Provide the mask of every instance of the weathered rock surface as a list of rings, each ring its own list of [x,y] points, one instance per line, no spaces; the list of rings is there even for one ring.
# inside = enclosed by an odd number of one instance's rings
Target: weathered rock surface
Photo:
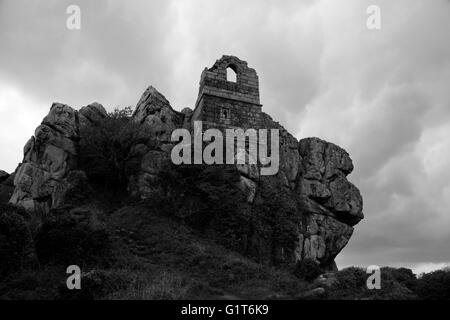
[[[52,194],[52,208],[56,208],[60,207],[64,205],[72,205],[76,206],[84,202],[89,199],[90,194],[92,191],[90,186],[85,172],[80,170],[70,170],[67,174],[55,187]]]
[[[353,226],[362,219],[362,198],[357,188],[346,179],[353,169],[352,161],[346,151],[331,143],[315,138],[307,138],[299,141],[267,114],[261,113],[261,127],[280,129],[280,164],[278,173],[274,176],[260,176],[258,165],[234,165],[239,178],[235,184],[242,197],[233,199],[243,224],[232,236],[239,251],[267,262],[278,261],[290,263],[305,259],[315,260],[324,268],[333,269],[335,256],[346,246],[353,232]],[[78,145],[80,126],[98,123],[108,116],[101,104],[94,103],[76,111],[66,105],[54,104],[47,116],[24,148],[24,160],[16,171],[14,182],[15,190],[9,202],[31,211],[46,211],[73,200],[73,194],[82,194],[88,187],[86,175],[77,168]],[[131,120],[139,124],[157,143],[153,146],[137,143],[130,152],[140,157],[140,164],[138,172],[129,177],[128,191],[130,195],[148,200],[161,192],[162,174],[173,166],[169,155],[174,144],[171,140],[172,131],[178,128],[192,129],[193,110],[187,108],[180,112],[175,111],[165,97],[152,87],[148,87],[137,104]],[[183,195],[168,192],[176,202],[181,202],[178,208],[179,212],[193,212],[204,204],[201,199],[190,199]],[[273,201],[264,194],[268,187],[273,188],[283,208],[275,208],[257,221],[253,214]],[[222,221],[214,221],[214,212],[212,212],[210,225],[220,225]],[[178,201],[177,196],[187,201]]]
[[[157,176],[171,164],[170,157],[170,152],[174,144],[171,140],[172,131],[178,128],[190,128],[190,120],[192,116],[192,110],[188,108],[183,109],[181,113],[174,110],[167,99],[151,85],[143,94],[137,104],[134,112],[132,116],[132,121],[135,121],[143,126],[150,136],[160,142],[156,151],[142,144],[136,146],[134,152],[141,154],[142,158],[141,165],[141,169],[137,175],[130,177],[130,183],[128,187],[129,193],[134,196],[144,199],[151,197],[159,188],[157,184]]]
[[[79,113],[79,121],[80,125],[89,125],[93,123],[99,123],[104,119],[109,116],[108,115],[105,109],[101,104],[97,103],[93,103],[89,105],[81,108],[78,113]]]
[[[293,245],[294,249],[278,245],[267,251],[260,246],[268,246],[267,241],[260,239],[258,235],[242,235],[253,244],[257,243],[252,255],[266,255],[273,251],[279,260],[290,261],[309,259],[315,260],[325,268],[333,269],[335,257],[347,244],[353,232],[353,226],[363,218],[362,209],[362,198],[358,190],[345,177],[353,171],[353,164],[347,152],[334,144],[315,138],[309,138],[298,141],[285,129],[268,115],[262,113],[263,128],[275,128],[280,130],[280,164],[279,171],[275,178],[283,186],[285,194],[298,203],[297,214],[302,217],[297,225],[298,239]],[[138,104],[134,115],[134,119],[153,128],[157,138],[171,146],[169,140],[171,131],[175,128],[193,128],[188,124],[193,111],[185,108],[181,114],[174,111],[167,100],[151,86],[144,94]],[[150,150],[143,155],[140,174],[132,180],[130,187],[134,195],[149,199],[159,187],[158,174],[170,167],[170,147],[166,149]],[[268,179],[259,175],[259,168],[254,165],[235,165],[241,177],[237,185],[250,207],[254,202],[262,182]],[[244,244],[246,249],[250,244]]]
[[[362,209],[362,198],[358,189],[345,178],[353,171],[353,164],[347,152],[341,148],[331,143],[315,138],[308,138],[300,140],[299,147],[299,153],[302,158],[301,165],[302,174],[299,183],[298,190],[299,194],[302,199],[308,198],[315,201],[317,209],[322,214],[331,216],[344,223],[351,225],[355,225],[363,218]]]
[[[98,121],[107,116],[106,112],[100,104],[95,103],[83,108],[78,112],[69,106],[54,102],[49,113],[43,120],[41,125],[36,129],[35,134],[27,143],[24,148],[24,159],[15,172],[14,184],[15,188],[9,202],[14,205],[20,206],[29,211],[47,213],[51,208],[55,208],[64,203],[68,190],[77,188],[76,183],[82,183],[83,178],[74,179],[70,173],[77,170],[78,147],[80,122],[87,123]]]
[[[137,197],[144,199],[151,197],[154,193],[158,191],[160,187],[158,176],[170,166],[170,153],[159,150],[149,150],[143,155],[142,159],[140,173],[136,176],[131,178],[130,184],[128,188],[131,195]]]
[[[193,110],[189,108],[185,108],[180,112],[182,113],[184,118],[183,119],[183,128],[187,129],[187,130],[191,131],[192,127],[191,125],[191,121],[193,114]]]
[[[163,142],[170,142],[171,134],[174,129],[182,127],[184,116],[180,113],[173,110],[166,98],[153,87],[151,85],[143,94],[136,106],[133,116],[134,121],[136,121],[141,124],[148,126],[155,138]]]
[[[320,263],[320,264],[331,268],[330,263],[345,246],[348,242],[353,232],[353,228],[352,227],[333,218],[325,215],[311,213],[305,210],[303,222],[299,225],[299,239],[295,254],[297,260],[311,259]]]
[[[22,163],[16,171],[14,184],[15,190],[9,203],[25,208],[26,210],[47,212],[54,204],[54,192],[55,188],[68,172],[76,167],[76,142],[78,138],[77,115],[76,111],[67,105],[57,103],[53,104],[49,113],[44,119],[39,127],[35,130],[35,136],[30,139],[24,148],[24,158]]]

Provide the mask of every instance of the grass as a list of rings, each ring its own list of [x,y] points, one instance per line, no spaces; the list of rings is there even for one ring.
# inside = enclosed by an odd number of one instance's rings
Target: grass
[[[134,261],[134,268],[146,264],[152,266],[146,276],[130,287],[111,297],[120,298],[124,297],[177,299],[184,298],[228,298],[226,297],[261,299],[271,296],[288,296],[294,293],[305,289],[307,285],[293,276],[290,270],[278,270],[272,267],[262,265],[227,249],[200,235],[192,229],[170,218],[156,214],[143,206],[124,207],[113,213],[109,219],[109,224],[119,236],[119,241],[121,248],[117,265],[130,267],[130,261]]]
[[[168,300],[191,299],[300,299],[307,297],[311,289],[324,286],[326,294],[319,299],[424,299],[449,298],[449,271],[441,271],[429,274],[418,279],[407,269],[382,268],[382,290],[370,291],[365,286],[367,275],[363,269],[348,268],[335,273],[336,281],[325,287],[320,281],[306,282],[295,276],[295,266],[282,268],[261,264],[224,247],[200,232],[184,224],[172,216],[158,213],[156,209],[142,204],[126,204],[118,209],[112,210],[94,206],[77,208],[75,217],[84,223],[77,223],[77,228],[86,227],[85,231],[101,229],[105,231],[105,246],[108,250],[105,256],[100,255],[93,259],[82,259],[71,264],[79,264],[82,270],[81,290],[70,291],[66,287],[66,265],[57,259],[57,251],[52,259],[50,253],[33,268],[22,270],[18,269],[0,280],[0,299],[119,299],[148,300],[161,299]],[[84,244],[85,237],[79,237],[77,233],[69,243],[73,246],[78,246],[77,238]],[[55,223],[56,229],[60,229],[60,223]],[[66,231],[64,238],[71,237]]]

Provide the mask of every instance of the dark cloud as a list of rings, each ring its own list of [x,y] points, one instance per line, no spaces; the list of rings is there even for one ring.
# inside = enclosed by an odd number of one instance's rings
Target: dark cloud
[[[78,107],[98,99],[110,107],[119,105],[135,103],[139,94],[151,82],[163,89],[169,86],[169,80],[171,60],[166,53],[167,30],[171,27],[167,15],[168,5],[166,1],[155,2],[141,10],[145,2],[135,2],[138,7],[128,6],[124,1],[47,1],[43,4],[39,1],[28,1],[20,0],[5,3],[0,14],[0,37],[2,45],[0,56],[3,81],[13,84],[30,95],[49,103],[54,99]],[[81,7],[82,26],[80,31],[69,31],[66,27],[66,8],[71,4],[77,4]]]

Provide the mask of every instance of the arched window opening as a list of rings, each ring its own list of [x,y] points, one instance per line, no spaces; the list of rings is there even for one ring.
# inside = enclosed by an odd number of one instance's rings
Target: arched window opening
[[[226,69],[227,75],[227,81],[231,82],[235,82],[236,84],[237,80],[237,75],[234,69],[231,66]]]

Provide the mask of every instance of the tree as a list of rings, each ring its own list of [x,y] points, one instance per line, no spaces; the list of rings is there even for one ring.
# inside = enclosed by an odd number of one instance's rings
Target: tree
[[[446,270],[438,270],[433,272],[425,274],[421,277],[418,281],[417,293],[421,299],[430,300],[446,300],[450,299],[450,271]]]
[[[134,121],[131,116],[132,112],[132,108],[128,107],[123,109],[117,109],[99,123],[83,125],[80,129],[80,166],[86,173],[90,181],[94,186],[101,187],[114,193],[125,191],[128,184],[128,178],[138,170],[143,149],[147,150],[156,144],[147,128]]]
[[[314,280],[321,274],[321,270],[319,264],[313,260],[311,259],[303,259],[305,260],[298,261],[295,268],[294,272],[295,276],[296,276],[300,279],[310,282]]]

